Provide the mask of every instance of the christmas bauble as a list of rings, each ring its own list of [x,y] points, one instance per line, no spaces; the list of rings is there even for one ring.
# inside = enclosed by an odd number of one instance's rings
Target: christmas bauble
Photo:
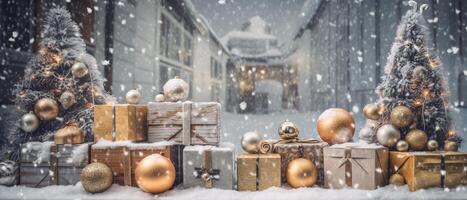
[[[444,151],[453,152],[457,152],[458,150],[458,143],[454,141],[445,141],[444,147]]]
[[[376,133],[374,129],[367,127],[363,127],[359,132],[359,137],[361,141],[364,141],[369,144],[377,142],[376,141]]]
[[[430,151],[434,151],[438,150],[439,146],[438,142],[435,140],[429,140],[427,143],[427,149]]]
[[[410,131],[409,132],[405,137],[405,139],[409,145],[410,149],[413,150],[422,150],[426,146],[428,139],[427,134],[423,131],[418,129],[414,129]]]
[[[76,99],[74,94],[72,92],[66,91],[61,94],[59,101],[64,109],[67,109],[76,103]]]
[[[55,144],[79,144],[84,143],[84,133],[81,128],[75,125],[68,125],[58,130],[57,131],[54,136],[54,140]]]
[[[313,162],[307,159],[301,158],[299,158],[292,161],[288,164],[286,174],[287,182],[290,186],[294,188],[303,187],[310,187],[314,185],[316,183],[317,179],[317,170]]]
[[[77,78],[81,78],[87,75],[88,73],[88,69],[86,65],[84,63],[80,62],[77,62],[72,65],[71,70],[72,75]]]
[[[165,96],[163,94],[159,94],[155,96],[155,101],[158,102],[164,102],[165,100]]]
[[[386,124],[382,126],[377,130],[377,139],[380,144],[387,147],[390,147],[396,144],[396,143],[400,138],[400,133],[398,129],[392,125],[390,124]]]
[[[408,151],[409,147],[409,145],[405,140],[401,140],[397,142],[396,147],[397,151],[404,152]]]
[[[396,173],[396,174],[391,175],[390,180],[389,178],[389,183],[393,185],[400,186],[401,186],[405,184],[405,180],[403,176],[399,174]]]
[[[189,95],[189,85],[183,80],[177,77],[174,78],[169,80],[164,84],[163,88],[165,99],[168,101],[176,102],[177,101],[183,101],[187,99]]]
[[[43,48],[39,50],[40,57],[42,61],[43,62],[47,65],[53,67],[51,68],[55,68],[59,66],[63,63],[64,59],[63,60],[63,55],[61,52],[57,51],[47,48]]]
[[[46,98],[39,99],[36,103],[34,109],[34,113],[38,116],[40,120],[42,120],[46,121],[55,119],[58,116],[59,110],[58,106],[55,100],[46,97]]]
[[[258,144],[262,139],[261,135],[259,133],[255,132],[248,132],[244,134],[241,139],[241,145],[244,151],[248,152],[249,153],[257,153],[258,151]]]
[[[390,118],[390,122],[395,126],[400,127],[404,127],[408,126],[412,124],[414,119],[414,116],[412,112],[408,107],[404,106],[397,106],[391,111]]]
[[[128,104],[138,104],[140,100],[141,96],[140,92],[138,90],[134,89],[133,90],[129,90],[126,95],[126,100]]]
[[[352,139],[355,129],[354,119],[350,113],[343,109],[339,108],[332,108],[323,112],[319,117],[317,123],[317,130],[321,139],[326,142],[330,144],[334,144],[343,143],[347,142]]]
[[[135,177],[137,184],[143,191],[151,193],[160,193],[169,190],[173,186],[175,179],[176,174],[175,167],[169,159],[158,154],[153,154],[146,157],[140,161],[135,170]]]
[[[363,113],[366,118],[374,120],[378,120],[380,118],[381,112],[380,114],[380,109],[377,104],[370,103],[372,104],[367,104],[363,109]]]
[[[18,176],[18,163],[14,161],[10,160],[5,160],[1,162],[0,163],[0,185],[11,186],[15,185],[17,184]]]
[[[32,132],[36,130],[39,126],[39,119],[32,113],[28,113],[24,115],[23,115],[21,119],[21,129],[26,132]]]
[[[112,170],[106,165],[102,163],[95,162],[90,164],[89,164],[81,171],[80,180],[83,187],[87,192],[94,193],[98,193],[103,192],[110,188],[113,182],[113,177]]]
[[[297,138],[299,134],[299,130],[297,126],[294,123],[287,120],[281,124],[278,131],[281,139],[292,139]]]

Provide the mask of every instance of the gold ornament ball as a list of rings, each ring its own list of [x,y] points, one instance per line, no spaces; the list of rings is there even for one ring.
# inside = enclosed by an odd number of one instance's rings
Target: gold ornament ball
[[[429,140],[427,143],[427,149],[430,151],[434,151],[438,150],[439,146],[438,142],[435,140]]]
[[[298,158],[290,162],[287,167],[286,178],[287,178],[287,182],[290,186],[294,188],[303,187],[310,187],[314,185],[316,183],[317,179],[317,170],[313,162],[307,159],[302,158]]]
[[[335,144],[348,142],[352,139],[355,129],[354,119],[350,113],[343,109],[339,108],[332,108],[323,112],[319,117],[317,123],[317,130],[321,139],[326,142],[330,144]]]
[[[138,104],[140,100],[141,96],[140,92],[138,90],[134,89],[133,90],[129,90],[126,95],[126,100],[128,104]]]
[[[248,132],[244,134],[241,139],[241,145],[244,151],[254,154],[254,153],[258,153],[258,144],[262,139],[261,135],[259,133],[255,132]]]
[[[409,147],[409,145],[406,141],[402,140],[401,140],[397,142],[396,147],[397,151],[404,152],[408,151]]]
[[[169,190],[173,186],[175,179],[176,174],[175,167],[169,159],[158,154],[153,154],[146,157],[140,161],[135,170],[135,177],[137,184],[143,191],[151,193],[160,193]]]
[[[452,152],[457,152],[458,150],[458,146],[457,142],[453,141],[445,141],[444,148],[445,151]]]
[[[405,139],[409,145],[410,149],[415,150],[423,150],[427,143],[428,139],[427,134],[423,131],[418,129],[414,129],[410,131],[409,132],[405,137]]]
[[[76,103],[76,99],[74,94],[72,92],[66,91],[62,93],[59,99],[59,101],[64,109],[67,109]]]
[[[297,126],[292,122],[289,121],[289,120],[285,120],[280,126],[278,130],[280,138],[283,139],[287,140],[288,139],[293,139],[297,138],[299,134],[299,130]]]
[[[188,83],[178,77],[169,80],[164,84],[163,89],[164,95],[166,100],[169,101],[175,102],[179,101],[183,101],[187,99],[189,95],[189,87]]]
[[[39,126],[39,119],[32,113],[28,113],[24,115],[23,115],[21,119],[21,127],[23,131],[28,132],[32,132],[36,130]]]
[[[376,134],[378,142],[382,145],[388,147],[395,145],[400,138],[400,132],[396,127],[391,124],[385,124],[378,129]]]
[[[80,62],[77,62],[72,65],[71,70],[72,75],[77,78],[81,78],[87,75],[88,73],[88,69],[86,65],[84,63]]]
[[[34,108],[34,113],[38,116],[40,120],[42,120],[46,121],[55,119],[58,116],[59,110],[57,103],[55,100],[45,97],[47,98],[43,98],[37,101]]]
[[[381,115],[380,113],[380,109],[377,104],[371,103],[372,104],[367,104],[363,109],[363,113],[366,118],[369,119],[373,120],[377,120],[379,119]]]
[[[413,123],[414,117],[413,113],[408,107],[404,106],[397,106],[391,111],[390,118],[390,122],[394,125],[398,127],[405,127],[410,125]]]
[[[405,180],[403,176],[399,174],[396,173],[396,174],[391,175],[390,180],[389,178],[389,183],[393,185],[400,186],[405,185]]]
[[[84,143],[84,133],[81,128],[75,125],[69,125],[57,130],[57,131],[54,136],[54,140],[55,144],[79,144]]]
[[[94,163],[89,164],[81,171],[80,180],[83,187],[87,192],[94,193],[98,193],[106,191],[107,189],[111,187],[113,180],[113,176],[112,171],[106,164],[96,162]]]
[[[165,96],[162,94],[157,94],[155,97],[155,101],[158,102],[164,102],[165,100]]]

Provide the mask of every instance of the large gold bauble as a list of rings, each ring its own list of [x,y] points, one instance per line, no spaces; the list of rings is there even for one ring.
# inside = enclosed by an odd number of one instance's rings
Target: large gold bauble
[[[439,146],[438,142],[435,140],[429,140],[427,143],[427,149],[430,151],[434,151],[438,150]]]
[[[164,94],[166,102],[167,101],[175,102],[179,101],[183,101],[187,99],[189,95],[189,87],[188,83],[178,77],[174,77],[174,78],[169,80],[164,84],[163,89]]]
[[[400,127],[404,127],[408,126],[412,124],[414,120],[414,116],[413,113],[408,107],[404,106],[397,106],[391,111],[390,118],[390,122],[395,126]]]
[[[285,120],[280,126],[278,130],[279,135],[281,139],[285,139],[285,140],[289,139],[293,139],[297,138],[299,134],[299,130],[297,126],[292,122],[288,121],[290,120]]]
[[[172,162],[168,158],[164,157],[159,154],[153,154],[146,157],[139,162],[135,170],[135,177],[137,184],[143,191],[151,193],[160,193],[169,190],[173,185],[175,180],[176,174],[175,168]]]
[[[241,139],[241,145],[244,151],[254,154],[254,153],[258,153],[258,144],[262,139],[261,135],[259,133],[255,132],[248,132],[244,134]]]
[[[367,104],[363,109],[363,113],[366,118],[373,120],[378,120],[380,117],[381,116],[380,109],[377,104],[371,103],[372,104]]]
[[[319,117],[317,123],[317,130],[321,139],[326,142],[330,144],[335,144],[348,142],[352,139],[355,129],[354,119],[350,113],[343,109],[339,108],[330,108],[323,112]]]
[[[84,133],[81,128],[80,128],[75,125],[69,125],[57,130],[57,131],[54,136],[54,140],[55,144],[79,144],[84,143]]]
[[[453,141],[445,141],[444,148],[445,151],[452,152],[457,152],[458,150],[458,146],[457,142]]]
[[[83,187],[87,192],[94,193],[98,193],[106,191],[107,189],[111,187],[113,181],[113,177],[112,170],[106,165],[102,163],[95,162],[90,164],[89,164],[81,171],[80,180]]]
[[[423,131],[418,129],[414,129],[410,131],[409,132],[405,137],[405,139],[409,145],[410,149],[413,150],[423,150],[425,147],[427,143],[428,139],[427,134]]]
[[[286,178],[287,178],[287,182],[290,186],[294,188],[303,187],[310,187],[314,185],[316,183],[317,179],[317,170],[313,162],[307,159],[302,158],[298,158],[290,162],[287,167]]]
[[[46,98],[48,97],[40,99],[36,102],[34,109],[34,113],[38,116],[40,120],[42,120],[46,121],[55,119],[58,115],[59,111],[59,108],[56,101],[50,98]]]
[[[405,180],[403,176],[397,173],[392,175],[391,176],[389,180],[389,183],[393,185],[400,186],[405,185]]]
[[[404,152],[408,151],[409,149],[409,145],[405,140],[401,140],[397,142],[396,147],[397,151]]]

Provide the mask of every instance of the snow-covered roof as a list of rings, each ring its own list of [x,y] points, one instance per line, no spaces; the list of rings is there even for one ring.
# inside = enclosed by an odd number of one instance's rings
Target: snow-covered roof
[[[271,27],[269,23],[268,23],[259,16],[254,16],[247,21],[249,22],[244,23],[243,27],[242,28],[243,31],[247,31],[256,33],[269,34],[270,34]]]
[[[277,37],[273,35],[262,33],[253,32],[247,31],[243,31],[235,30],[229,32],[220,39],[221,42],[225,45],[227,45],[228,41],[234,38],[247,39],[277,39]]]

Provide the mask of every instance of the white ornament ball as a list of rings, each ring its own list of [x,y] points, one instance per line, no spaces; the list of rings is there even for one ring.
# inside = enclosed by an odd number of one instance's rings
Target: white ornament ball
[[[140,92],[137,90],[133,89],[133,90],[128,91],[126,95],[126,100],[128,104],[138,104],[140,100],[141,96]]]
[[[189,85],[183,80],[177,77],[174,78],[169,80],[164,84],[163,88],[165,99],[168,101],[176,102],[177,101],[183,101],[187,99],[189,95]]]
[[[370,144],[376,142],[376,134],[375,130],[369,127],[364,127],[366,128],[362,128],[359,132],[359,136],[360,140],[364,141]]]
[[[80,62],[75,62],[77,63],[74,63],[71,69],[71,72],[74,77],[81,78],[87,75],[88,73],[88,69],[84,63]]]
[[[72,92],[66,91],[61,94],[59,101],[64,109],[67,109],[76,103],[76,99],[74,94]]]
[[[159,94],[155,96],[155,101],[158,102],[164,102],[165,100],[165,96],[163,94]]]
[[[400,131],[394,126],[390,124],[386,124],[382,126],[377,130],[377,139],[380,144],[387,147],[391,147],[391,146],[395,145],[400,138]]]
[[[257,148],[258,143],[262,140],[262,138],[260,134],[256,132],[248,132],[244,134],[241,139],[241,145],[244,150],[249,153],[258,153],[258,146]]]
[[[39,126],[39,120],[36,115],[35,115],[31,113],[26,113],[28,114],[23,115],[21,119],[21,128],[26,132],[32,132],[36,130]]]

